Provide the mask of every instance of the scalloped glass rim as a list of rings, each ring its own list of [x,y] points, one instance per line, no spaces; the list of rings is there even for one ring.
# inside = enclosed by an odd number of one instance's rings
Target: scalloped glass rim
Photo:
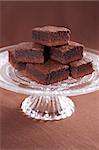
[[[80,80],[84,80],[86,81],[88,77],[88,84],[82,87],[81,86],[83,82],[76,81],[77,83],[81,83],[76,86],[76,84],[74,84],[75,88],[74,89],[72,88],[70,89],[66,88],[66,83],[67,81],[60,82],[56,84],[48,85],[47,86],[45,85],[38,84],[34,82],[33,81],[32,89],[28,88],[21,87],[16,84],[11,84],[11,83],[6,81],[6,80],[2,78],[1,74],[3,73],[0,71],[0,85],[1,87],[6,89],[9,90],[19,93],[31,95],[31,94],[47,95],[57,95],[74,96],[89,93],[94,91],[99,90],[99,57],[98,55],[94,53],[94,50],[87,48],[85,48],[86,52],[86,56],[90,57],[93,61],[94,66],[95,68],[95,72],[91,75],[87,75],[89,76],[85,77],[82,79]],[[0,48],[0,69],[1,71],[1,68],[5,63],[9,65],[8,62],[8,56],[7,51],[13,47],[17,46],[15,45],[11,45],[13,46],[3,47],[5,48]],[[87,50],[91,50],[93,52],[87,52]],[[3,60],[3,55],[6,58],[4,59]],[[74,86],[69,86],[72,87]]]

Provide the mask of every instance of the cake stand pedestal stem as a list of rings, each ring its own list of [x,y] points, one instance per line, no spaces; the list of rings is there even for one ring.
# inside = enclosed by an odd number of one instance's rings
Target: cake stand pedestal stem
[[[28,97],[22,102],[21,108],[24,113],[30,117],[35,119],[48,120],[58,120],[63,119],[67,117],[70,117],[73,113],[75,109],[74,103],[73,103],[71,99],[65,96],[38,96],[33,95]]]

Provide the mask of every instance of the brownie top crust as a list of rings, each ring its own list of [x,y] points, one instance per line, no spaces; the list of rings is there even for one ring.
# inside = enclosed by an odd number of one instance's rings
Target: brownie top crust
[[[54,33],[59,32],[65,32],[70,33],[72,32],[68,29],[64,27],[60,27],[52,26],[45,26],[41,27],[37,27],[31,30],[34,31],[46,32],[50,32]]]
[[[18,44],[17,47],[17,48],[24,49],[32,49],[33,42],[22,42]]]
[[[68,71],[69,66],[60,64],[60,63],[50,60],[49,60],[44,64],[28,64],[26,65],[28,69],[29,68],[33,69],[31,68],[35,69],[35,68],[44,74],[47,74],[53,71],[55,71],[63,69],[67,69]]]
[[[16,50],[38,50],[43,51],[44,50],[44,46],[36,43],[30,42],[21,42],[23,43],[19,43],[17,46]]]
[[[91,60],[87,58],[84,58],[84,56],[81,60],[72,62],[71,61],[70,66],[77,67],[85,64],[92,63],[92,60]]]
[[[74,48],[79,49],[83,49],[85,47],[83,45],[72,41],[69,41],[68,44],[60,46],[52,47],[52,49],[56,49],[62,52],[65,52],[70,50],[71,49],[76,49]]]
[[[71,47],[82,47],[83,49],[84,45],[73,41],[68,41],[68,45]]]

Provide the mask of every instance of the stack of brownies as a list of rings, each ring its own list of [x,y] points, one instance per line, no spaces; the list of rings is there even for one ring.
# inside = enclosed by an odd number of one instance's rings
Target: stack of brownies
[[[9,61],[14,68],[21,72],[27,77],[33,81],[35,81],[38,83],[44,84],[46,85],[58,82],[64,80],[68,79],[69,75],[73,78],[78,78],[92,73],[93,72],[93,68],[92,63],[88,58],[84,58],[83,55],[83,50],[84,46],[81,44],[71,41],[70,40],[71,31],[68,29],[64,27],[49,26],[46,26],[42,27],[38,27],[33,29],[32,32],[32,36],[33,42],[25,42],[18,44],[15,48],[10,51],[9,52]]]

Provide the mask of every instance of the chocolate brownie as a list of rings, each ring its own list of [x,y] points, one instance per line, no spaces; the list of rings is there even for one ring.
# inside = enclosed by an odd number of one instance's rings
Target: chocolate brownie
[[[14,57],[17,61],[29,63],[44,63],[44,47],[41,45],[30,42],[24,42],[19,44],[18,44],[15,50],[14,51]]]
[[[20,62],[15,59],[13,53],[13,51],[9,51],[9,61],[12,66],[19,71],[24,70],[25,70],[26,66],[26,63]]]
[[[42,27],[37,27],[33,29],[32,30],[32,37],[34,42],[44,45],[49,46],[55,46],[60,45],[67,44],[70,39],[70,35],[71,31],[68,29],[64,27],[48,26],[44,26]]]
[[[74,78],[77,78],[82,77],[86,75],[90,74],[94,71],[92,63],[92,61],[87,58],[82,58],[81,60],[77,61],[75,61],[69,64],[70,68],[70,76]]]
[[[50,49],[50,55],[51,59],[55,60],[63,64],[67,64],[73,61],[75,61],[81,59],[83,56],[83,45],[80,44],[75,42],[69,41],[68,44],[60,46],[52,47]]]
[[[47,85],[50,84],[64,80],[68,78],[69,74],[69,66],[60,64],[60,63],[50,60],[49,60],[44,64],[26,64],[26,71],[28,78],[29,78],[33,81],[35,81],[39,83]]]

